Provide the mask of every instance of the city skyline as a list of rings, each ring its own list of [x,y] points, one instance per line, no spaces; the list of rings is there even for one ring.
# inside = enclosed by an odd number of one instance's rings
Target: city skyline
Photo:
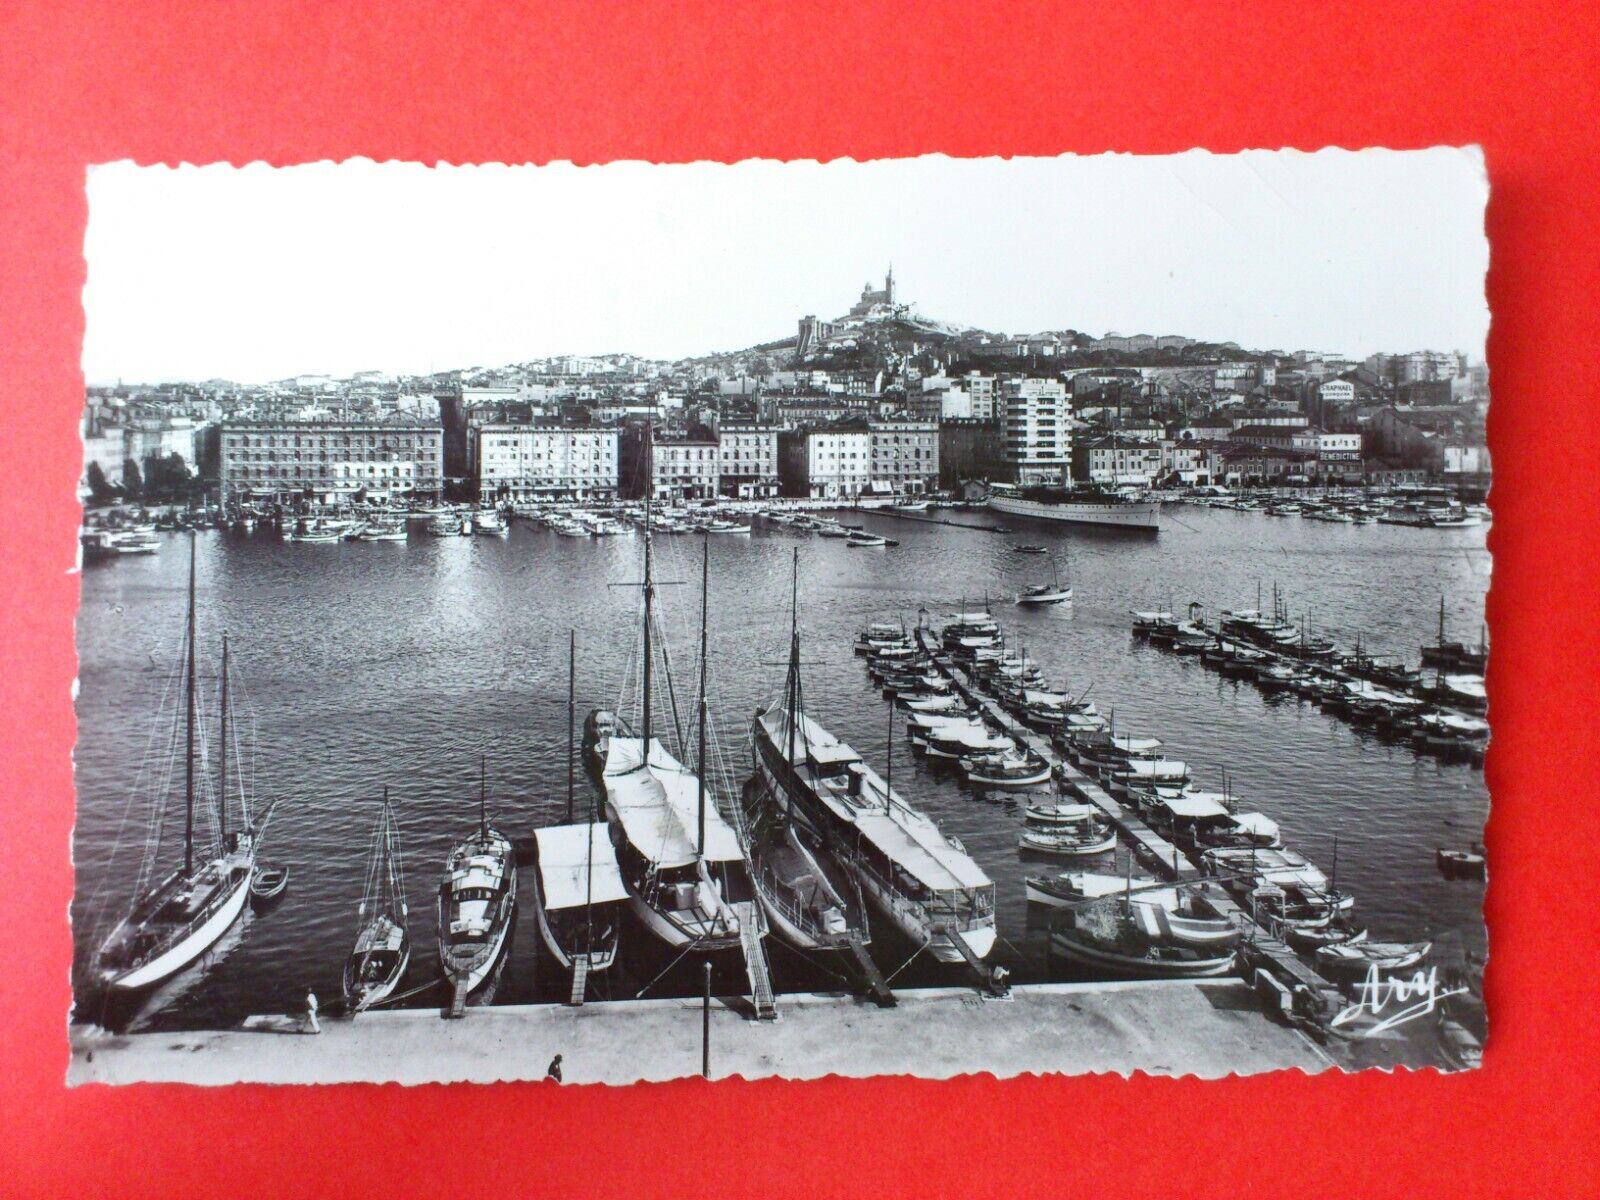
[[[924,316],[991,331],[1179,334],[1256,349],[1312,349],[1354,356],[1426,348],[1482,355],[1488,322],[1483,211],[1488,191],[1478,150],[1431,150],[995,160],[911,159],[868,162],[438,168],[362,161],[291,168],[97,166],[90,171],[84,369],[90,384],[225,379],[254,384],[301,374],[426,374],[570,354],[628,353],[666,361],[731,351],[792,336],[798,316],[834,317],[850,306],[860,283],[894,264],[902,295]]]

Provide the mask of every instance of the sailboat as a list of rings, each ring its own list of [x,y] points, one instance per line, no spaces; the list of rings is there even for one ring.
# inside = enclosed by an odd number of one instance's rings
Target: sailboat
[[[1063,587],[1059,579],[1059,572],[1052,559],[1052,582],[1039,584],[1031,586],[1018,595],[1016,603],[1023,606],[1053,604],[1072,599],[1072,587]]]
[[[839,950],[865,946],[871,940],[860,887],[855,876],[838,860],[827,841],[829,831],[818,829],[803,837],[801,824],[792,818],[793,798],[774,776],[757,771],[743,789],[742,798],[751,835],[751,855],[757,895],[772,926],[787,943],[803,951]],[[783,721],[782,737],[793,759],[798,751],[799,719],[803,716],[797,595],[798,551],[793,551],[790,651],[783,698],[775,703]],[[759,761],[758,720],[752,731],[752,756]]]
[[[131,992],[153,986],[171,977],[210,949],[239,918],[247,902],[256,865],[256,848],[261,831],[252,826],[247,796],[240,790],[241,823],[229,829],[227,758],[230,746],[226,683],[223,692],[220,786],[213,797],[217,836],[214,843],[202,847],[197,838],[197,786],[201,783],[197,741],[195,562],[195,535],[191,533],[187,620],[183,648],[184,694],[183,745],[184,767],[184,851],[182,863],[152,883],[161,849],[160,837],[167,798],[164,794],[152,808],[147,851],[131,908],[98,949],[93,970],[100,983],[116,992]],[[224,638],[224,682],[228,671],[226,642]]]
[[[393,812],[386,793],[373,835],[359,917],[357,940],[344,968],[342,982],[347,1010],[353,1015],[389,997],[405,974],[410,954],[402,860]]]
[[[956,839],[947,837],[927,815],[912,807],[851,748],[806,715],[797,689],[757,713],[752,728],[753,755],[760,786],[781,799],[788,819],[808,845],[828,847],[875,909],[914,944],[926,948],[941,962],[976,961],[987,955],[995,943],[994,884]],[[796,639],[791,640],[791,676],[798,680]],[[893,753],[891,720],[888,762],[892,774]]]
[[[621,716],[600,708],[591,712],[585,722],[585,755],[598,771],[629,906],[643,925],[670,947],[716,951],[743,946],[742,919],[754,922],[755,945],[745,947],[748,959],[766,930],[756,905],[743,841],[707,791],[705,751],[706,725],[705,660],[706,581],[703,577],[699,770],[694,772],[676,758],[654,734],[656,630],[651,488],[647,486],[645,502],[641,678],[641,730],[636,736]],[[652,479],[647,450],[644,479]],[[670,675],[665,690],[673,700]]]
[[[480,776],[480,820],[477,829],[451,849],[438,895],[438,939],[441,964],[456,993],[458,1006],[491,976],[506,944],[516,906],[518,876],[515,856],[509,838],[486,820],[486,781]]]
[[[533,877],[540,934],[545,946],[563,969],[575,971],[575,989],[580,989],[588,974],[605,970],[613,964],[618,952],[621,912],[629,898],[605,822],[597,811],[589,821],[574,824],[573,734],[576,633],[570,641],[567,770],[567,824],[535,829],[536,870]]]

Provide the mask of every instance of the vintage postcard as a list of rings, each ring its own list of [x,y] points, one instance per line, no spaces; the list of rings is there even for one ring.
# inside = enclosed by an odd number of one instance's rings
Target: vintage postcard
[[[684,1077],[1144,1072],[1209,1077],[1277,1070],[1477,1066],[1484,1038],[1488,527],[1485,170],[1476,148],[1005,159],[439,167],[358,161],[279,168],[98,166],[89,173],[71,1082],[632,1081]]]

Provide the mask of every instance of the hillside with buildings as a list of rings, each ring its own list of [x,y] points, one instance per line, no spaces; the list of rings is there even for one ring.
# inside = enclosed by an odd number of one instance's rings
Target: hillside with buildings
[[[559,356],[413,376],[369,370],[341,378],[310,374],[248,387],[227,380],[89,388],[83,420],[85,500],[223,501],[440,495],[517,500],[643,495],[640,463],[653,459],[657,493],[667,498],[790,495],[832,499],[953,489],[968,481],[1071,482],[1131,486],[1428,478],[1486,487],[1487,367],[1456,351],[1421,351],[1350,358],[1311,350],[1253,350],[1176,335],[1088,335],[1070,329],[1019,336],[960,327],[923,315],[899,295],[892,270],[837,318],[798,317],[795,335],[735,351],[664,361],[622,352]]]

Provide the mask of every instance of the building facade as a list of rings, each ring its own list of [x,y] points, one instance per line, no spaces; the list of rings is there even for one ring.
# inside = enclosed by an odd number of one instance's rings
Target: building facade
[[[645,494],[645,461],[650,461],[654,498],[665,500],[711,499],[720,493],[720,451],[717,439],[664,436],[647,424],[635,423],[624,428],[619,443],[619,484],[623,497],[641,500]],[[647,456],[645,439],[652,436],[654,440]]]
[[[997,421],[954,420],[943,422],[939,427],[939,457],[940,483],[943,488],[953,490],[969,480],[993,481],[1005,476],[1004,448],[1000,425]]]
[[[602,498],[615,496],[618,489],[619,435],[616,429],[556,427],[510,423],[472,426],[469,457],[480,501]]]
[[[1081,440],[1071,448],[1071,477],[1079,483],[1118,487],[1126,486],[1149,487],[1161,475],[1163,467],[1163,452],[1160,443],[1112,436]]]
[[[223,422],[219,438],[219,480],[221,500],[302,496],[308,493],[329,504],[364,492],[377,498],[403,496],[438,496],[443,486],[443,428],[436,423],[310,421],[306,422]]]
[[[1030,379],[1006,380],[1001,393],[1001,419],[1005,456],[1009,481],[1023,486],[1065,483],[1071,464],[1071,404],[1063,384],[1057,380]]]
[[[818,429],[803,428],[784,432],[779,439],[779,468],[782,495],[791,497],[817,499],[854,499],[868,491],[871,478],[871,435],[866,428],[831,427]]]
[[[768,425],[724,423],[718,427],[720,490],[722,495],[743,499],[768,497],[777,495],[779,481],[778,462],[778,428]]]
[[[917,495],[936,489],[939,478],[939,430],[936,422],[912,420],[889,420],[869,423],[870,487],[877,492]]]

